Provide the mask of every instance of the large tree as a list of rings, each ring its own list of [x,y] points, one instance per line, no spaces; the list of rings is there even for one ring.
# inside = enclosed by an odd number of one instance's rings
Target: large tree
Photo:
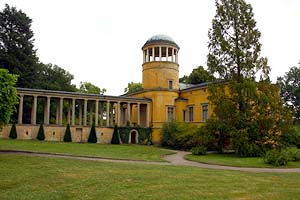
[[[288,72],[287,71],[283,77],[278,77],[277,80],[277,84],[280,86],[281,90],[281,96],[283,101],[286,105],[291,107],[294,114],[295,119],[299,122],[300,118],[300,63],[299,61],[299,66],[290,68]]]
[[[289,123],[290,121],[286,119],[286,112],[283,108],[279,98],[279,93],[268,80],[268,76],[270,68],[267,64],[267,59],[261,56],[261,45],[259,41],[261,35],[256,26],[251,5],[242,0],[216,0],[216,14],[212,22],[212,27],[209,31],[209,39],[208,70],[218,78],[224,81],[209,85],[209,98],[214,106],[214,115],[212,119],[208,121],[208,125],[219,140],[219,146],[221,151],[228,141],[233,141],[233,147],[239,155],[246,156],[258,156],[268,144],[279,145],[281,137],[275,137],[284,133],[280,127],[285,127],[284,122]],[[260,83],[254,80],[260,76]]]
[[[138,83],[133,82],[129,82],[127,86],[124,90],[125,93],[129,93],[137,91],[142,89],[142,84],[138,82]]]
[[[4,125],[6,125],[9,121],[11,116],[15,110],[15,106],[18,102],[17,92],[15,87],[17,80],[17,76],[15,75],[10,74],[6,69],[0,69],[0,128]]]
[[[106,89],[104,88],[102,89],[97,86],[96,86],[89,82],[80,82],[79,91],[80,92],[82,93],[97,94],[103,95],[106,91]]]
[[[76,85],[74,85],[70,82],[74,79],[74,76],[64,69],[56,65],[39,63],[38,68],[39,66],[36,76],[37,76],[36,81],[37,83],[36,88],[43,89],[54,90],[75,92],[76,90]]]
[[[32,87],[35,79],[35,75],[37,70],[36,65],[38,61],[34,47],[33,31],[31,29],[31,25],[32,21],[26,14],[19,10],[6,4],[4,9],[0,13],[0,66],[9,70],[9,72],[15,74],[19,75],[19,78],[17,84],[18,87]]]
[[[186,75],[179,79],[180,84],[181,83],[192,84],[198,84],[211,81],[214,80],[213,74],[212,76],[207,70],[205,70],[203,66],[198,66],[198,67],[193,69],[193,70],[188,77]]]

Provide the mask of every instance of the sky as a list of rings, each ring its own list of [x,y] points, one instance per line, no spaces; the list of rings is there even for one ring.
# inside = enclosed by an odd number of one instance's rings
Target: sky
[[[87,81],[107,90],[106,95],[121,95],[129,82],[142,82],[142,64],[143,58],[141,48],[148,39],[154,35],[163,34],[170,36],[180,46],[179,57],[179,77],[190,74],[193,69],[200,65],[206,67],[208,48],[208,32],[216,10],[214,0],[153,0],[149,1],[141,0],[59,0],[44,1],[34,0],[0,0],[1,11],[6,3],[23,11],[33,20],[32,27],[35,41],[34,45],[41,62],[56,64],[74,75],[73,83],[78,86],[81,81]],[[272,69],[270,76],[274,83],[278,76],[282,76],[288,71],[290,67],[297,66],[300,60],[300,0],[245,0],[253,6],[254,17],[257,22],[257,27],[262,34],[261,38],[262,50],[261,55],[268,58],[268,63]]]

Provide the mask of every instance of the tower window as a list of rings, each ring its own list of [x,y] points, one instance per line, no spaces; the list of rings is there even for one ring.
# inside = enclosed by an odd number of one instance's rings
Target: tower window
[[[208,118],[208,104],[202,104],[202,121],[205,122]]]
[[[172,106],[168,106],[167,109],[167,121],[169,122],[174,121],[174,107]]]
[[[189,121],[189,122],[193,122],[194,120],[194,108],[195,107],[192,106],[188,107]]]
[[[168,87],[169,89],[173,89],[173,82],[174,81],[170,80],[168,82]]]

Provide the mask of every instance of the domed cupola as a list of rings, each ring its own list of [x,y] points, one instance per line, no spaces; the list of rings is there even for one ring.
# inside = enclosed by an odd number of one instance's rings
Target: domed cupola
[[[143,89],[157,89],[178,90],[179,85],[178,80],[179,67],[178,60],[178,55],[179,47],[174,40],[170,37],[166,35],[155,35],[148,39],[142,48],[143,52]]]

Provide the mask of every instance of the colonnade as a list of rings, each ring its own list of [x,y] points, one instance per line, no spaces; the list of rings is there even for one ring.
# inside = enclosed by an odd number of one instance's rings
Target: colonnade
[[[39,103],[44,102],[42,104],[44,114],[43,119],[43,124],[48,125],[52,124],[63,125],[63,119],[65,118],[68,124],[72,126],[90,126],[94,123],[97,126],[103,126],[110,127],[115,125],[122,126],[126,126],[128,125],[133,126],[150,127],[150,105],[151,101],[147,99],[139,98],[118,97],[99,95],[68,92],[52,91],[32,89],[17,88],[17,92],[19,96],[18,115],[18,124],[23,124],[24,108],[24,102],[25,98],[29,98],[31,103],[30,124],[35,125],[37,124],[37,114]],[[55,122],[50,123],[52,105],[56,107],[56,111]],[[42,101],[37,101],[40,99],[45,99]]]
[[[178,49],[174,47],[170,46],[157,46],[153,47],[149,46],[151,47],[146,47],[143,52],[143,63],[157,61],[165,61],[178,63]]]

